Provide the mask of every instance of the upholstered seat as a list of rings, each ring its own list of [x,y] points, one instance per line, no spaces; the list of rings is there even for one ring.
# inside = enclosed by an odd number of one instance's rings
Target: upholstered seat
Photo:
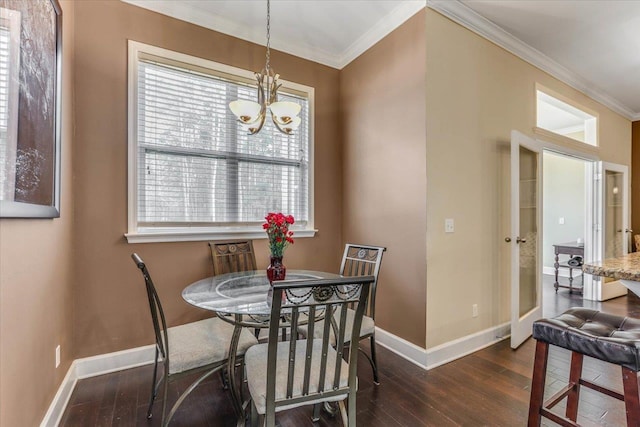
[[[175,374],[203,366],[209,365],[228,358],[229,348],[234,327],[220,318],[210,318],[199,321],[169,328],[167,332],[170,344],[169,349],[169,375]],[[243,330],[240,336],[237,352],[238,356],[243,355],[250,346],[256,343],[255,338],[248,331]]]
[[[277,281],[273,283],[271,299],[271,312],[269,324],[269,342],[250,347],[245,354],[246,377],[251,400],[251,426],[276,427],[276,412],[310,404],[314,404],[313,421],[319,421],[320,402],[338,402],[344,426],[356,427],[356,408],[358,341],[363,316],[367,303],[370,288],[375,281],[374,275],[328,279]],[[341,321],[335,326],[335,349],[330,343],[332,322],[323,322],[324,332],[319,339],[293,339],[289,341],[278,341],[279,329],[284,321],[295,331],[300,322],[305,322],[311,336],[325,314],[331,320],[335,313],[342,313]],[[355,306],[349,337],[350,342],[347,360],[343,359],[346,332],[347,308]],[[260,415],[265,415],[263,424],[259,422]],[[348,413],[344,403],[348,399]]]
[[[363,351],[372,367],[374,384],[379,384],[379,379],[376,352],[375,327],[375,307],[377,284],[383,254],[387,249],[382,247],[352,244],[346,244],[343,254],[340,270],[340,275],[352,277],[367,275],[372,275],[376,278],[372,286],[370,296],[362,323],[360,334],[360,340],[366,339],[370,339],[370,355]],[[347,317],[347,331],[349,336],[352,329],[354,311],[350,308]],[[306,338],[308,334],[306,325],[302,324],[297,329],[298,333]],[[319,323],[318,329],[314,330],[314,337],[318,338],[322,336],[322,331],[323,323]],[[333,346],[335,344],[335,337],[332,331],[330,338]],[[345,339],[345,343],[349,343],[349,339]],[[359,350],[364,350],[360,346]]]
[[[216,371],[221,372],[228,362],[229,345],[235,327],[219,318],[211,318],[174,327],[167,328],[164,311],[149,271],[140,256],[134,253],[132,259],[143,275],[155,338],[156,345],[151,390],[146,418],[151,418],[153,405],[156,399],[161,384],[163,388],[163,403],[161,424],[165,426],[169,424],[177,409],[185,399],[199,384]],[[201,372],[200,376],[185,390],[180,394],[167,415],[168,389],[169,381],[194,372]],[[257,340],[248,331],[243,330],[240,335],[237,353],[240,362],[247,348],[253,344],[257,344]],[[157,382],[159,367],[163,367],[160,382]]]
[[[583,308],[572,308],[556,318],[548,319],[542,319],[534,323],[533,330],[533,336],[536,340],[540,340],[608,362],[624,366],[635,371],[640,370],[640,320],[627,317],[623,317]]]
[[[363,316],[360,335],[363,336],[370,336],[374,334],[375,330],[375,322],[371,317]],[[355,313],[353,309],[347,309],[346,326],[345,343],[349,343],[353,324]],[[321,338],[324,327],[324,320],[317,322],[314,331],[314,338]],[[304,335],[307,333],[307,328],[305,324],[304,326],[299,326],[298,331]],[[335,346],[335,335],[331,327],[331,342],[332,346]],[[340,313],[336,313],[334,317],[337,325],[340,321]]]
[[[249,389],[258,413],[263,415],[266,410],[266,379],[268,344],[266,343],[252,346],[245,355],[245,360]],[[286,396],[290,342],[279,342],[277,350],[275,400],[283,400]],[[293,379],[292,398],[301,397],[302,393],[305,366],[306,340],[299,340],[296,345],[295,358],[295,369]],[[321,366],[322,339],[314,339],[313,344],[312,359],[310,373],[310,383],[309,394],[317,393]],[[331,373],[325,377],[325,390],[332,390],[333,374],[335,370],[336,351],[330,346],[327,350],[327,357],[326,372]],[[340,358],[342,365],[340,372],[340,387],[348,387],[349,368],[348,364]],[[347,397],[347,393],[330,397],[320,397],[316,400],[310,400],[305,403],[310,404],[322,401],[341,401]],[[293,404],[276,407],[277,412],[299,406]]]
[[[582,386],[589,388],[625,402],[628,426],[640,426],[640,384],[638,372],[640,368],[640,320],[631,318],[618,316],[584,308],[573,308],[552,319],[541,319],[533,323],[533,336],[536,340],[536,349],[529,410],[528,427],[540,426],[542,417],[547,418],[563,426],[575,427],[578,413],[579,395]],[[569,383],[546,401],[543,401],[549,348],[551,344],[571,351],[571,364],[569,370]],[[585,355],[621,366],[624,395],[582,378],[583,359]],[[565,419],[551,411],[553,407],[567,397]]]

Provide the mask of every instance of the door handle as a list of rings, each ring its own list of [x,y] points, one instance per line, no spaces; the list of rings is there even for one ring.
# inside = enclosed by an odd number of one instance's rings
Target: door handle
[[[526,238],[524,238],[516,237],[516,243],[526,243]]]
[[[633,230],[631,229],[626,229],[626,231],[625,229],[626,233],[633,233]]]

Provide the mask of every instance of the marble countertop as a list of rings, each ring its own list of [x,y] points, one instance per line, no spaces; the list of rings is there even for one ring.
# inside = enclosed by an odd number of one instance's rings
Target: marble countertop
[[[640,282],[640,252],[635,252],[617,258],[605,259],[604,261],[590,262],[584,264],[582,268],[584,273],[600,276],[610,277],[619,280],[627,280]]]

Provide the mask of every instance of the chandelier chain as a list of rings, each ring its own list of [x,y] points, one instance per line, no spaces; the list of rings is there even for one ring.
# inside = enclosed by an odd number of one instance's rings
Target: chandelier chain
[[[267,0],[267,35],[266,56],[266,66],[267,74],[270,67],[270,0]]]

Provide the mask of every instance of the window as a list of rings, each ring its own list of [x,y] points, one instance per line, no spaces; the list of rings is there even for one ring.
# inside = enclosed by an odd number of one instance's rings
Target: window
[[[597,115],[589,113],[580,108],[569,104],[548,94],[541,90],[537,90],[537,126],[560,135],[594,146],[598,146],[597,137]]]
[[[0,7],[0,160],[0,200],[13,201],[15,197],[15,183],[16,177],[15,168],[17,152],[18,108],[18,100],[19,92],[18,83],[20,44],[20,12]]]
[[[275,211],[293,215],[296,219],[295,236],[302,237],[313,235],[311,195],[312,175],[311,125],[312,121],[313,88],[284,82],[278,98],[300,104],[302,123],[293,136],[279,133],[268,116],[264,128],[256,135],[247,135],[227,106],[234,99],[256,100],[257,91],[252,72],[129,41],[129,231],[126,238],[131,242],[226,239],[235,237],[266,238],[261,226],[266,214]]]

